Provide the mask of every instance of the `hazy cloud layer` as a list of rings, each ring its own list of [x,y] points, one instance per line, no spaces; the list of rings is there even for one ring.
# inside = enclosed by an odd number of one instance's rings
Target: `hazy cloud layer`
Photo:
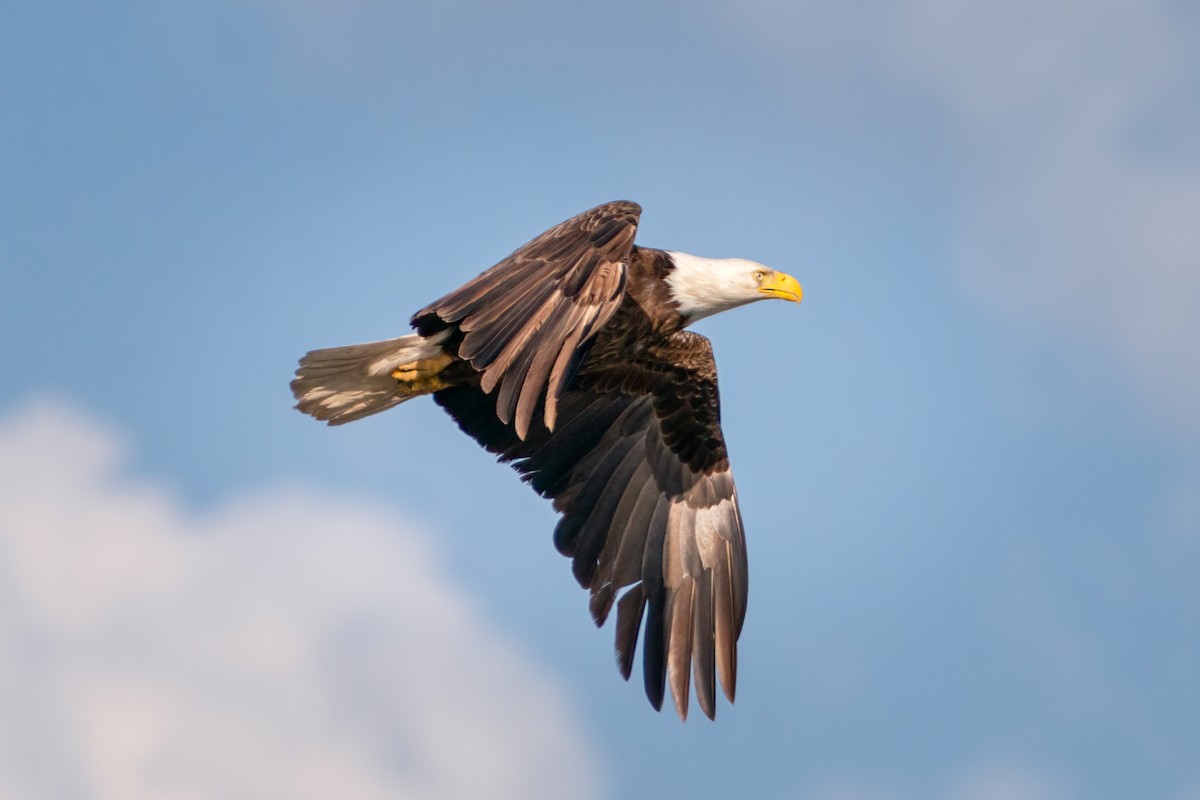
[[[1063,782],[1053,775],[1022,763],[999,760],[990,762],[982,762],[945,781],[944,785],[924,795],[939,800],[1069,800],[1077,795],[1067,789]],[[805,800],[909,800],[911,795],[901,794],[855,779],[826,781],[799,795]]]
[[[1200,442],[1200,361],[1193,353],[1200,331],[1200,103],[1196,103],[1200,56],[1194,45],[1195,26],[1184,7],[1161,1],[1064,2],[1048,6],[1028,0],[964,4],[940,0],[920,0],[887,6],[845,5],[837,12],[768,0],[731,3],[721,18],[754,38],[764,56],[786,67],[790,80],[810,97],[823,95],[821,86],[860,87],[863,98],[889,94],[905,98],[904,113],[930,115],[930,129],[945,146],[942,168],[950,173],[960,207],[955,218],[942,221],[955,263],[971,291],[1028,341],[1043,342],[1048,331],[1061,342],[1086,342],[1132,378],[1145,406],[1168,425]],[[838,113],[855,98],[828,98],[814,113]]]
[[[123,475],[121,439],[105,428],[63,407],[40,405],[0,420],[0,768],[0,795],[7,797],[182,798],[588,797],[600,794],[589,745],[555,681],[489,625],[471,599],[447,577],[421,532],[371,503],[295,491],[258,494],[203,515],[186,511],[166,490]]]
[[[1200,132],[1200,104],[1177,101],[1192,94],[1200,63],[1192,40],[1165,2],[1072,2],[1050,6],[1029,2],[965,6],[936,0],[913,3],[898,39],[897,62],[908,68],[908,75],[945,104],[961,124],[974,168],[964,175],[969,204],[959,242],[961,263],[978,293],[1022,324],[1029,322],[1093,339],[1134,377],[1153,410],[1200,438],[1200,361],[1193,356],[1200,336],[1200,151],[1193,136]]]

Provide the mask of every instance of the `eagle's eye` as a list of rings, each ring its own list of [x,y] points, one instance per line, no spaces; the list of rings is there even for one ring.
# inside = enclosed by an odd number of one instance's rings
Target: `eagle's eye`
[[[765,272],[762,270],[756,270],[751,274],[756,282],[760,283],[764,280],[765,276]]]

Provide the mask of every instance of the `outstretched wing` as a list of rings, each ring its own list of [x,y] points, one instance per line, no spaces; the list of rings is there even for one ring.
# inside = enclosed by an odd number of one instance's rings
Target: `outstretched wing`
[[[497,418],[495,399],[476,386],[459,386],[437,392],[435,398],[469,435],[516,468],[540,495],[551,498],[562,517],[554,533],[557,548],[573,559],[574,575],[591,593],[590,610],[597,625],[602,625],[616,604],[616,651],[623,676],[630,677],[641,622],[645,615],[644,672],[647,695],[655,708],[661,708],[668,679],[680,717],[687,718],[690,673],[694,672],[696,696],[706,716],[714,717],[717,673],[728,700],[735,698],[736,644],[746,612],[747,566],[742,522],[721,429],[715,365],[707,338],[681,331],[621,363],[593,357],[559,400],[558,427],[552,432],[538,427],[524,441]]]
[[[481,373],[481,386],[487,394],[499,387],[495,411],[504,423],[513,422],[518,437],[525,440],[536,408],[541,403],[546,429],[555,429],[560,396],[579,363],[592,336],[608,321],[623,299],[627,259],[632,247],[641,210],[634,202],[618,201],[593,208],[543,233],[476,278],[416,313],[411,321],[423,335],[452,325],[463,333],[457,354]]]

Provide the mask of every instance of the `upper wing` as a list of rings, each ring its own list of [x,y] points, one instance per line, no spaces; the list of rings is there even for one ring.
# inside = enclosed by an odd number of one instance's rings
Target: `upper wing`
[[[471,385],[437,391],[435,398],[469,435],[513,465],[541,495],[552,498],[562,517],[555,531],[555,546],[572,560],[578,582],[591,590],[590,608],[597,625],[602,625],[616,601],[616,648],[622,673],[629,678],[642,619],[645,612],[644,665],[647,696],[660,709],[668,677],[679,715],[687,718],[689,674],[694,669],[696,696],[706,716],[714,717],[717,670],[727,698],[734,699],[736,680],[736,644],[746,612],[747,566],[743,527],[720,425],[715,365],[707,338],[681,331],[638,356],[635,362],[593,369],[591,361],[559,401],[559,425],[553,433],[539,428],[522,441],[495,414],[495,399]]]
[[[457,354],[482,374],[481,385],[486,393],[500,386],[495,410],[505,424],[513,420],[519,438],[526,438],[535,409],[544,396],[543,419],[548,430],[554,430],[560,394],[577,367],[589,340],[609,319],[623,298],[626,274],[625,262],[631,250],[641,210],[634,202],[618,201],[593,208],[543,233],[476,278],[416,313],[412,323],[423,333],[450,325],[464,333]]]

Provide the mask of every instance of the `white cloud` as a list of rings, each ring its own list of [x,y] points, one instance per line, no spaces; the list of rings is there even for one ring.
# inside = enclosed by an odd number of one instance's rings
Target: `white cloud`
[[[586,797],[599,795],[597,768],[585,736],[555,680],[494,629],[468,595],[448,578],[424,536],[392,512],[357,500],[297,491],[275,491],[246,497],[208,514],[191,513],[166,491],[122,474],[122,442],[112,432],[68,409],[42,403],[0,420],[0,742],[0,795],[8,797],[180,798]]]

